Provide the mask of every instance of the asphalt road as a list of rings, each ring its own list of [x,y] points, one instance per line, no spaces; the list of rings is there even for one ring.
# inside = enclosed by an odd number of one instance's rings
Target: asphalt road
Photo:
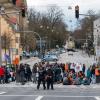
[[[16,87],[0,87],[0,100],[100,100],[100,88],[92,88],[89,86],[59,86],[55,85],[55,89],[53,90],[43,90],[41,86],[40,90],[37,90],[35,86],[31,87],[33,86],[23,87],[24,86]]]

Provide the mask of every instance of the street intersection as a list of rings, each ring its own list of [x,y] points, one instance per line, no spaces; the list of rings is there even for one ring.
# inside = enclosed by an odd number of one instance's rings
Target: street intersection
[[[19,84],[17,84],[6,86],[8,85],[2,86],[1,84],[0,89],[0,100],[100,100],[100,88],[99,84],[97,85],[91,85],[87,86],[79,85],[75,86],[77,85],[69,85],[55,84],[54,86],[54,90],[43,90],[41,85],[40,91],[39,89],[38,91],[36,88],[36,84],[29,83],[23,86]]]
[[[83,85],[69,85],[55,84],[54,86],[54,90],[43,90],[42,85],[41,87],[38,91],[37,88],[36,90],[37,84],[33,84],[32,82],[27,83],[24,85],[19,85],[21,84],[14,82],[9,83],[11,84],[0,84],[0,100],[100,100],[100,84]],[[94,58],[93,56],[89,58],[88,55],[87,55],[81,51],[80,51],[73,53],[73,56],[68,56],[68,52],[64,53],[60,55],[58,63],[64,63],[69,62],[69,61],[73,63],[73,62],[76,63],[76,62],[84,64],[82,63],[85,63],[88,67],[94,62]],[[34,58],[29,58],[31,59],[21,61],[21,63],[26,63],[30,65],[32,69],[32,66],[36,63],[40,62],[40,59],[33,57]]]

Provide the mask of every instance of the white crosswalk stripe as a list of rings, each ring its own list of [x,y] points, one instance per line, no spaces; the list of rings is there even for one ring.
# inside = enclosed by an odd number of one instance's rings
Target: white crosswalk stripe
[[[0,95],[7,93],[5,92],[0,92]]]
[[[96,100],[100,100],[100,97],[95,97]]]

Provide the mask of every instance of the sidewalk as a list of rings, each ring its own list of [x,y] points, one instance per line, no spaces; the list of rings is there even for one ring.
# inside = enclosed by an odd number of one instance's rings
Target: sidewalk
[[[32,68],[34,64],[40,62],[41,60],[37,57],[32,57],[29,59],[24,59],[21,61],[19,62],[21,63],[25,63],[30,65],[31,67]]]

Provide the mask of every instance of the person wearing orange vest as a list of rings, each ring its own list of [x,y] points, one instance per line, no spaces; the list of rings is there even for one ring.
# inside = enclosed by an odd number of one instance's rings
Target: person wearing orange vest
[[[19,65],[19,61],[20,62],[18,57],[16,57],[13,61],[13,65],[16,65],[14,66]]]
[[[95,75],[98,76],[100,75],[100,74],[98,70],[98,66],[95,70]]]
[[[96,83],[100,83],[100,68],[98,67],[96,67],[95,72],[96,79]]]
[[[65,71],[66,73],[69,69],[68,64],[65,64]]]

